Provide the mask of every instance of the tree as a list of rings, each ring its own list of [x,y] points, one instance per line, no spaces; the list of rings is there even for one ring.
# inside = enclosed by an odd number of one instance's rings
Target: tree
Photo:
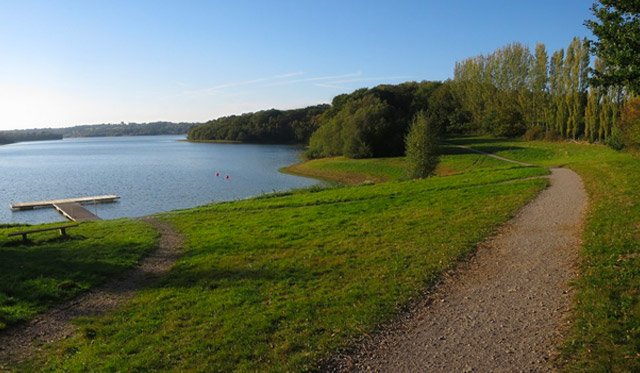
[[[586,100],[587,78],[587,74],[589,61],[588,54],[588,43],[575,37],[568,47],[564,64],[564,74],[566,106],[568,114],[566,132],[565,136],[576,139],[582,132],[584,121],[584,113]]]
[[[538,125],[545,121],[544,109],[547,105],[546,100],[547,96],[548,76],[548,57],[545,45],[541,43],[537,43],[535,47],[535,56],[531,73],[530,83],[531,85],[532,97],[531,102],[533,107],[532,112],[531,125]]]
[[[553,122],[554,132],[564,137],[566,120],[565,97],[566,93],[564,81],[564,50],[560,49],[552,54],[550,66],[550,93],[552,101]]]
[[[592,42],[593,50],[605,63],[608,68],[595,72],[594,82],[598,85],[605,86],[625,86],[637,94],[640,94],[640,45],[640,0],[600,0],[590,8],[597,19],[584,22],[598,39]]]
[[[418,178],[425,178],[433,173],[438,162],[437,147],[437,132],[424,111],[420,111],[416,115],[410,128],[410,130],[406,137],[406,155],[410,168],[411,177]]]
[[[600,99],[600,95],[599,90],[595,88],[591,88],[588,94],[587,103],[585,111],[585,136],[590,143],[596,141],[596,137],[598,134],[598,119],[599,111],[598,104]]]
[[[462,105],[459,99],[454,93],[454,83],[451,81],[447,81],[434,90],[428,99],[428,108],[426,111],[428,118],[431,122],[432,126],[438,135],[447,134],[462,134],[468,126],[470,121],[470,114],[462,109]]]
[[[329,109],[329,105],[317,105],[305,108],[281,111],[273,109],[244,114],[221,117],[202,124],[191,127],[188,133],[189,140],[220,140],[262,143],[307,143],[311,135],[319,126],[319,117]],[[165,131],[169,129],[162,127]]]

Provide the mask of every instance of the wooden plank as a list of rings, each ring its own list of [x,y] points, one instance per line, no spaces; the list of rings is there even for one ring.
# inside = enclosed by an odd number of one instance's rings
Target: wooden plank
[[[100,218],[96,215],[91,212],[78,203],[74,202],[70,203],[59,203],[53,204],[54,208],[69,220],[77,222],[91,221],[100,220]]]
[[[14,236],[18,236],[18,235],[22,236],[22,241],[27,241],[27,235],[29,234],[48,231],[55,230],[59,230],[61,236],[66,236],[66,229],[72,228],[78,226],[78,224],[71,224],[69,225],[59,226],[55,226],[43,228],[39,228],[30,230],[14,232],[7,234],[8,237]]]
[[[18,210],[30,209],[44,207],[51,207],[57,204],[57,205],[69,203],[109,203],[114,202],[121,197],[114,195],[103,195],[101,196],[82,197],[74,198],[62,199],[39,201],[28,202],[11,204],[11,209]]]
[[[67,224],[65,225],[60,225],[42,228],[30,229],[31,230],[18,231],[6,234],[10,237],[15,236],[33,233],[43,232],[52,230],[65,229],[76,227],[80,224]]]

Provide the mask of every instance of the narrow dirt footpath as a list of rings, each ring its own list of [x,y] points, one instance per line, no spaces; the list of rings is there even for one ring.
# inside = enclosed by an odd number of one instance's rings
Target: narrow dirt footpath
[[[532,164],[515,160],[499,156],[495,154],[489,153],[475,149],[469,146],[461,145],[457,145],[451,144],[454,146],[472,152],[484,155],[489,157],[507,162],[516,164],[524,166],[535,166]]]
[[[114,309],[132,297],[137,290],[157,278],[167,273],[179,256],[182,243],[182,238],[170,224],[148,217],[141,219],[152,225],[161,235],[158,249],[143,259],[138,266],[132,269],[110,282],[46,312],[27,324],[14,327],[0,334],[0,370],[7,369],[16,363],[30,356],[44,345],[72,335],[76,328],[72,320],[78,317],[97,315]]]
[[[332,370],[349,371],[495,372],[548,371],[552,368],[548,363],[567,328],[568,316],[572,302],[572,293],[569,283],[577,274],[577,257],[583,214],[588,200],[581,179],[572,170],[556,168],[552,170],[550,187],[524,208],[493,237],[479,247],[476,255],[467,263],[462,264],[455,274],[444,279],[431,294],[402,318],[356,347],[352,354],[337,357],[327,368]]]

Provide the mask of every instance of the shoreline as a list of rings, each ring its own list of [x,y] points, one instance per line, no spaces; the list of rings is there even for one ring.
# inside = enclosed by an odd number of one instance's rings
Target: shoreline
[[[235,144],[258,145],[262,145],[283,146],[287,146],[298,147],[302,149],[306,148],[308,145],[301,143],[290,143],[268,142],[256,142],[248,141],[226,140],[198,140],[182,139],[177,141],[183,142],[194,143],[200,143],[223,144]]]
[[[120,219],[132,219],[132,220],[156,216],[156,215],[163,214],[192,209],[223,203],[262,198],[274,194],[289,193],[310,188],[326,188],[338,185],[345,185],[334,179],[324,178],[316,175],[291,172],[287,171],[288,168],[303,164],[309,161],[303,161],[290,164],[277,169],[276,172],[287,175],[316,180],[318,183],[305,187],[295,187],[279,190],[275,190],[271,191],[239,198],[224,200],[218,200],[183,208],[174,209],[136,216],[125,216],[102,219],[104,221],[110,221]],[[25,222],[0,221],[0,227],[19,226],[35,226],[58,223],[68,221],[65,219],[60,221],[56,220],[35,223]],[[181,142],[191,142],[187,140],[175,140]],[[265,145],[277,145],[275,144],[262,144]],[[6,144],[0,144],[1,146]]]

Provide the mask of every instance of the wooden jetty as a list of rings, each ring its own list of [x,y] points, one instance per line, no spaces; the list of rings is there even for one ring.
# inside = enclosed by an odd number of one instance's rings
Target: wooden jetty
[[[30,209],[39,208],[51,207],[55,204],[76,203],[109,203],[114,202],[121,197],[114,195],[104,195],[102,196],[84,197],[63,199],[51,200],[17,203],[11,204],[11,209],[16,210],[26,210]]]
[[[91,212],[78,203],[75,202],[71,203],[54,204],[52,205],[58,212],[68,219],[75,222],[92,221],[101,219],[96,215]]]
[[[82,204],[91,203],[91,204],[102,203],[112,203],[121,197],[114,195],[104,195],[102,196],[84,197],[64,199],[40,201],[17,203],[11,204],[11,210],[27,210],[37,208],[43,208],[52,207],[68,219],[72,221],[79,222],[96,220],[100,220],[100,218],[82,206]]]

